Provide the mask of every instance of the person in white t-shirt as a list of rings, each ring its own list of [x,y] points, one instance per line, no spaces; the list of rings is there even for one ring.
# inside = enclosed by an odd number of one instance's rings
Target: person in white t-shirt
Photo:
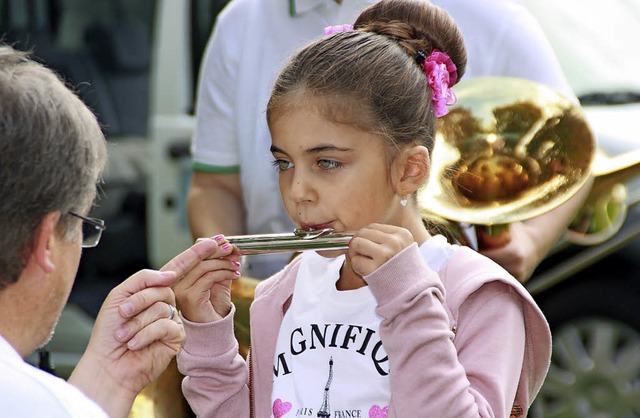
[[[181,280],[174,288],[187,335],[177,363],[185,377],[182,389],[196,415],[210,417],[398,417],[431,416],[441,418],[524,416],[546,375],[552,347],[547,321],[525,288],[496,263],[466,247],[453,245],[425,225],[416,196],[430,174],[430,156],[434,147],[436,118],[445,115],[456,97],[450,88],[464,76],[467,59],[461,32],[446,11],[423,0],[382,0],[364,10],[351,28],[330,28],[329,34],[297,52],[279,74],[266,109],[272,140],[270,147],[286,212],[297,228],[316,232],[329,228],[339,233],[353,233],[347,249],[305,251],[275,275],[259,283],[250,310],[251,349],[246,361],[241,357],[233,331],[234,307],[230,299],[229,269],[235,260],[219,258],[217,272],[196,280]]]
[[[111,291],[98,314],[91,338],[83,356],[67,382],[27,363],[22,359],[49,341],[71,290],[78,267],[82,249],[97,245],[105,226],[103,221],[86,216],[96,196],[97,186],[106,161],[106,142],[95,117],[76,95],[50,70],[9,46],[0,45],[0,228],[0,395],[0,416],[15,418],[52,417],[60,418],[127,417],[137,394],[163,371],[181,348],[184,338],[184,328],[175,308],[175,296],[170,286],[178,280],[207,273],[208,258],[216,256],[220,249],[214,240],[203,240],[172,260],[159,271],[143,270],[133,275]]]
[[[200,73],[196,111],[197,123],[192,145],[193,161],[193,175],[188,197],[188,218],[193,238],[200,238],[219,232],[231,235],[280,232],[289,232],[294,228],[284,212],[278,192],[276,171],[270,165],[270,137],[265,118],[266,104],[277,72],[292,53],[307,42],[320,36],[325,26],[352,23],[359,11],[375,0],[290,0],[287,8],[285,0],[232,0],[218,17],[205,53]],[[479,2],[463,0],[433,0],[453,16],[463,33],[469,57],[467,78],[486,76],[509,76],[530,79],[550,86],[570,97],[574,97],[555,56],[537,22],[517,0],[491,0]],[[526,222],[511,225],[509,237],[494,245],[504,247],[482,250],[521,280],[527,279],[566,228],[590,189],[589,183],[574,198],[549,214]],[[244,274],[264,279],[282,267],[289,259],[286,254],[254,255],[243,268]]]

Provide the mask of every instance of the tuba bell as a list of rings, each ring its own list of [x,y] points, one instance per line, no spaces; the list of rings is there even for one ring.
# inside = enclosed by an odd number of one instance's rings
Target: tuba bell
[[[418,194],[418,201],[425,218],[444,219],[449,230],[461,224],[495,227],[536,217],[557,207],[572,197],[589,178],[596,148],[594,136],[580,106],[550,88],[539,83],[523,79],[499,77],[484,77],[461,82],[456,87],[457,102],[446,116],[439,118],[432,158],[432,166],[429,180]]]
[[[463,227],[470,224],[488,231],[493,236],[511,223],[534,218],[559,206],[570,199],[592,175],[594,182],[589,195],[568,229],[564,239],[576,245],[595,245],[608,240],[619,231],[626,217],[629,202],[625,181],[640,174],[640,149],[610,158],[596,147],[595,137],[581,107],[545,85],[524,79],[499,77],[485,77],[463,81],[456,86],[458,101],[448,114],[438,121],[430,178],[418,198],[424,217],[443,225],[450,238],[466,245],[475,246]]]

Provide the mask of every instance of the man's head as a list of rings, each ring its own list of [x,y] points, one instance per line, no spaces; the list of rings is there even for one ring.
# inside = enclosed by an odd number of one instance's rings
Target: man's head
[[[96,196],[96,184],[106,163],[106,142],[94,115],[55,73],[10,47],[0,45],[0,317],[9,319],[0,322],[0,334],[11,343],[18,352],[25,355],[47,342],[70,293],[80,260],[82,241],[81,219],[68,213],[86,215]]]
[[[16,281],[23,269],[34,244],[34,238],[41,222],[47,214],[58,211],[61,215],[57,224],[57,231],[61,237],[69,237],[79,226],[78,218],[67,215],[69,211],[86,213],[95,198],[96,183],[106,161],[106,144],[102,133],[94,115],[64,84],[52,71],[33,61],[25,53],[19,52],[8,46],[0,46],[0,151],[0,277],[0,290]]]

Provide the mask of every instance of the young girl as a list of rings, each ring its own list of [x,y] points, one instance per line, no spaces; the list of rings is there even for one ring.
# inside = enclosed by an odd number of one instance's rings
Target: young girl
[[[222,235],[215,237],[227,257],[209,261],[216,264],[215,272],[198,281],[182,281],[174,288],[188,337],[177,362],[185,377],[183,391],[194,411],[201,417],[446,417],[524,417],[545,376],[550,358],[550,333],[544,317],[524,288],[497,264],[467,248],[448,244],[443,236],[430,234],[419,214],[415,195],[428,176],[436,120],[456,98],[450,88],[465,72],[466,55],[461,34],[449,14],[423,0],[383,0],[362,12],[353,29],[342,27],[298,52],[279,75],[266,113],[273,140],[271,147],[285,209],[298,228],[313,230],[325,228],[355,233],[347,251],[304,252],[283,270],[258,286],[251,310],[251,350],[247,364],[239,354],[233,331],[233,313],[228,285],[239,273],[238,255]]]

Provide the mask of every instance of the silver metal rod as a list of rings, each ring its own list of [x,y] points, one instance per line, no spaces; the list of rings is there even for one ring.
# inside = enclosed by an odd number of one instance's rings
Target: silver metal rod
[[[311,231],[297,229],[290,233],[266,234],[231,236],[226,237],[227,241],[236,246],[242,255],[289,252],[295,252],[307,250],[343,250],[348,248],[348,244],[353,237],[353,234],[345,233],[336,233],[331,229],[327,229]]]

